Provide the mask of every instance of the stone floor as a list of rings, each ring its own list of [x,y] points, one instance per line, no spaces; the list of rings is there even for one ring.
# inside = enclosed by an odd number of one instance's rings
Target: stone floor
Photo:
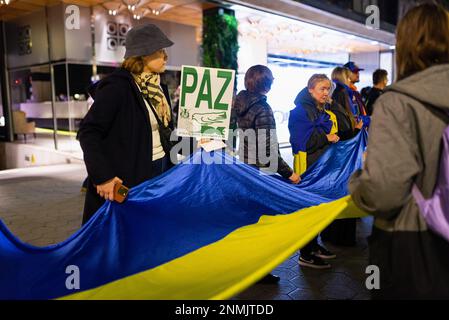
[[[295,254],[282,264],[275,269],[272,273],[281,277],[281,281],[278,285],[256,284],[241,293],[233,299],[276,300],[336,300],[366,300],[370,299],[370,293],[365,286],[365,282],[367,275],[365,271],[368,261],[368,247],[366,238],[370,233],[372,222],[372,218],[363,218],[358,221],[357,230],[357,246],[353,247],[338,247],[327,244],[325,245],[328,249],[336,254],[337,258],[329,261],[332,266],[332,269],[322,270],[318,270],[300,267],[298,263],[299,254]]]
[[[23,241],[38,246],[44,246],[57,243],[66,239],[80,227],[84,197],[80,190],[81,183],[86,175],[84,164],[68,164],[64,165],[0,171],[0,219],[4,222],[11,232]],[[332,260],[332,269],[324,271],[302,268],[297,264],[298,254],[294,255],[272,272],[282,277],[280,283],[276,285],[268,285],[256,284],[233,298],[238,300],[255,299],[280,299],[284,300],[299,299],[369,299],[369,293],[365,286],[367,259],[368,251],[366,238],[369,234],[372,222],[370,218],[365,218],[358,221],[358,246],[350,248],[327,246],[337,254],[337,259]]]

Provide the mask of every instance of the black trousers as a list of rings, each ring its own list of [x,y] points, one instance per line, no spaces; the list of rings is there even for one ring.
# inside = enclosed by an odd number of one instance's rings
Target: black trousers
[[[314,238],[308,243],[300,250],[300,254],[303,256],[309,256],[313,253],[312,252],[316,250],[318,246],[318,236]]]
[[[104,204],[106,200],[98,195],[95,187],[92,183],[88,177],[87,179],[87,190],[86,194],[83,214],[82,225],[88,222],[89,220],[98,210]],[[158,160],[152,162],[152,178],[158,176],[166,171],[172,167],[169,157],[170,156],[166,156]]]
[[[326,229],[321,232],[321,238],[323,241],[327,241],[335,245],[340,246],[352,246],[356,245],[356,227],[357,219],[352,218],[350,219],[344,219],[336,220],[329,225]]]

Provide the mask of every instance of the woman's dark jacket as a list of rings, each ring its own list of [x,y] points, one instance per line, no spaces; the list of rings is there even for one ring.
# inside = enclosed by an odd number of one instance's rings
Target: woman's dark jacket
[[[354,116],[347,110],[350,110],[349,103],[349,96],[346,90],[340,83],[336,82],[336,87],[332,95],[332,102],[329,109],[336,115],[338,126],[338,135],[342,141],[350,139],[357,135],[360,131],[359,129],[353,128],[350,117]]]
[[[119,68],[106,78],[98,82],[94,88],[89,90],[93,95],[94,103],[82,121],[77,135],[84,153],[84,159],[88,174],[89,182],[84,211],[83,224],[100,208],[104,201],[97,193],[93,184],[99,185],[117,176],[123,180],[123,184],[128,187],[133,187],[153,177],[152,164],[152,154],[153,150],[152,133],[148,111],[141,94],[131,74],[124,69]],[[168,103],[170,100],[166,90],[164,90]],[[169,125],[173,130],[173,121]]]
[[[265,95],[250,92],[243,89],[236,97],[232,112],[232,122],[238,124],[238,128],[244,132],[249,129],[255,130],[257,140],[256,145],[249,145],[248,139],[243,139],[243,162],[253,164],[259,167],[268,167],[270,164],[260,164],[258,148],[259,144],[259,129],[265,129],[267,134],[262,137],[265,139],[266,155],[268,158],[272,158],[271,150],[276,149],[278,166],[277,172],[284,178],[288,178],[292,175],[293,171],[287,163],[282,158],[280,154],[277,138],[275,134],[270,135],[270,130],[276,131],[276,124],[272,109],[267,102],[267,99]]]

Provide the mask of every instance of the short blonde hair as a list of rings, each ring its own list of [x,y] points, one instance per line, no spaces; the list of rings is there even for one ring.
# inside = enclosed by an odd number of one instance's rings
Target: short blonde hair
[[[348,69],[344,67],[336,67],[332,72],[331,76],[332,80],[336,80],[339,81],[344,84],[348,84],[348,80],[350,76],[351,71]]]

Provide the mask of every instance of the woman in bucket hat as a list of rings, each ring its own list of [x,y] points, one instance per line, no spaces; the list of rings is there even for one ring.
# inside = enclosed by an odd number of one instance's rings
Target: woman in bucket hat
[[[165,71],[167,56],[165,48],[174,45],[157,26],[150,24],[133,27],[126,36],[126,53],[122,65],[109,76],[95,84],[91,90],[94,102],[81,124],[78,133],[78,138],[84,153],[84,159],[89,178],[84,209],[83,224],[88,221],[106,200],[114,200],[114,187],[118,182],[128,187],[133,187],[166,171],[170,166],[169,150],[164,150],[159,133],[159,124],[173,129],[173,117],[167,88],[160,84],[160,74]]]

